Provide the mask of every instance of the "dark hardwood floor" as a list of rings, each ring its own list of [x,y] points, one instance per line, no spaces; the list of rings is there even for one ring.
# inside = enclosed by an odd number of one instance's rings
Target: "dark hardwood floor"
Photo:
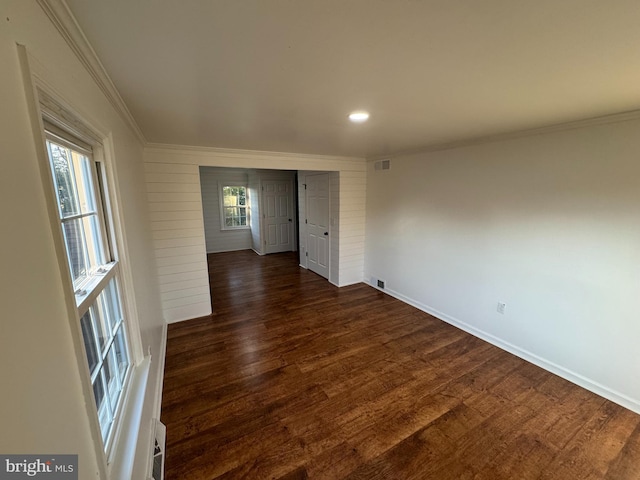
[[[169,326],[161,420],[167,425],[166,480],[229,479],[243,478],[268,479],[517,479],[640,479],[640,416],[520,359],[363,284],[338,289],[316,275],[298,267],[295,254],[278,254],[260,257],[249,251],[209,255],[214,315]]]

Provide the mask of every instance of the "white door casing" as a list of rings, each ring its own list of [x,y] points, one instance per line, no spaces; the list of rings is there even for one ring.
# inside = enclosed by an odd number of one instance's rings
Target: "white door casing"
[[[263,210],[264,232],[264,253],[267,254],[294,250],[293,246],[294,240],[293,222],[294,218],[293,205],[293,186],[291,181],[287,180],[268,180],[262,182],[262,195],[263,199],[262,206]]]
[[[329,244],[330,240],[329,219],[329,173],[310,175],[306,177],[305,203],[306,207],[307,245],[307,265],[310,270],[328,279],[329,277]]]

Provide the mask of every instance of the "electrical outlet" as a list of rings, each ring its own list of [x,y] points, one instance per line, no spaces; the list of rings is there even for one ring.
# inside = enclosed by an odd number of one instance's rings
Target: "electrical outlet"
[[[497,307],[497,312],[500,314],[505,314],[506,303],[500,302],[498,302]]]

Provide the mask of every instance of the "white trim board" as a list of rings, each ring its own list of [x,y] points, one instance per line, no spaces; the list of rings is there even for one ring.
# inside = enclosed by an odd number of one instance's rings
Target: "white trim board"
[[[322,162],[322,171],[341,171],[350,170],[359,171],[366,168],[366,159],[362,157],[351,157],[307,154],[301,153],[235,149],[151,143],[146,143],[145,148],[146,162],[153,163],[196,164],[203,167],[209,166],[220,167],[277,170],[318,170],[318,162]],[[156,157],[163,154],[163,158]]]
[[[626,408],[640,415],[640,402],[621,393],[610,389],[592,380],[516,346],[490,334],[474,327],[456,318],[450,316],[431,307],[392,290],[386,288],[382,289],[367,283],[368,286],[387,294],[436,318],[460,329],[497,347],[533,364],[585,389]]]
[[[166,359],[166,354],[168,330],[168,323],[164,322],[161,335],[162,335],[159,354],[159,363],[158,380],[156,383],[156,390],[154,394],[154,400],[155,400],[152,417],[159,419],[161,415],[162,394],[163,390],[164,374]]]
[[[213,147],[170,144],[154,143],[147,143],[146,146],[150,151],[163,151],[170,150],[177,151],[183,154],[188,154],[198,156],[204,155],[208,156],[233,157],[247,158],[248,157],[260,159],[265,158],[287,158],[321,160],[354,161],[359,162],[363,161],[365,157],[326,155],[291,152],[284,152],[260,150],[253,150]]]

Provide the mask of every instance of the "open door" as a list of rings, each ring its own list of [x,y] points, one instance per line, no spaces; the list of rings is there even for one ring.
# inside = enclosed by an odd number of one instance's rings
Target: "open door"
[[[305,198],[306,210],[307,236],[307,255],[308,253],[307,265],[310,270],[328,279],[329,277],[329,245],[330,241],[329,218],[329,174],[325,173],[306,176],[306,194]]]

